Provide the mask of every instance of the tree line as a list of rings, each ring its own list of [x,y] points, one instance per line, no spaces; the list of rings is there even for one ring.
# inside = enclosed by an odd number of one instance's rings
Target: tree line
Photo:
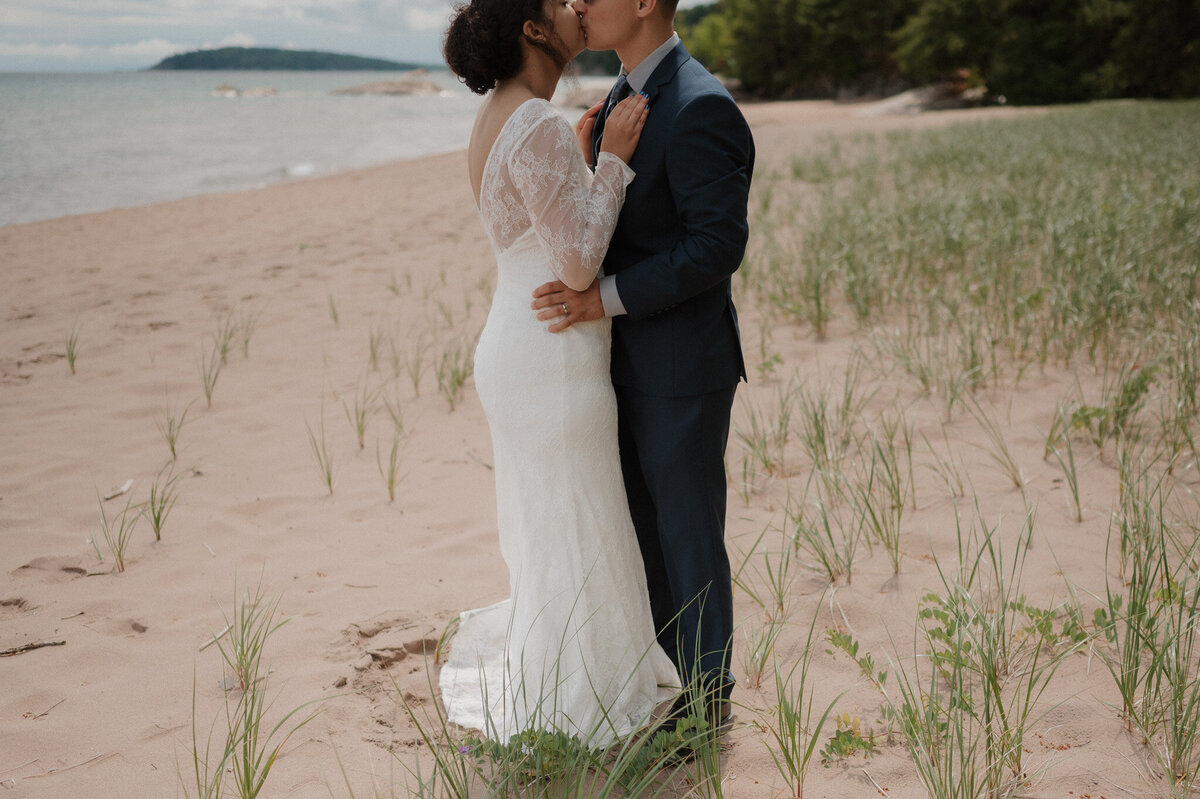
[[[1121,97],[1200,97],[1200,0],[719,0],[715,3],[679,10],[676,26],[692,54],[711,70],[738,79],[746,92],[765,97],[832,97],[886,92],[933,81],[950,80],[980,86],[1012,103],[1039,104]]]

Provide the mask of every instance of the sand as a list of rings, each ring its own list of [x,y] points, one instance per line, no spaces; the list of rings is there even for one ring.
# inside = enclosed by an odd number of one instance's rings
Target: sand
[[[263,793],[272,797],[351,796],[405,795],[405,767],[415,763],[414,731],[397,699],[428,709],[437,672],[422,654],[461,611],[504,598],[508,579],[496,545],[489,431],[469,379],[454,410],[438,388],[435,363],[481,329],[493,283],[494,262],[469,194],[462,152],[255,190],[0,228],[3,293],[0,333],[0,649],[51,641],[64,642],[0,659],[0,797],[163,797],[191,795],[193,717],[201,738],[224,723],[221,655],[209,641],[234,611],[239,592],[259,585],[286,622],[268,641],[270,719],[313,699],[317,716],[288,740]],[[1086,514],[1076,523],[1057,464],[1043,460],[1043,438],[1058,401],[1094,375],[1050,369],[1024,377],[1019,396],[1000,386],[981,399],[1001,419],[1038,517],[1023,584],[1031,599],[1045,608],[1065,599],[1068,576],[1083,594],[1104,590],[1107,515],[1115,500],[1116,472],[1093,453],[1080,468]],[[882,550],[860,554],[851,583],[829,594],[815,576],[798,580],[792,591],[793,622],[775,649],[783,662],[793,662],[810,620],[851,632],[885,667],[887,654],[911,652],[917,603],[939,584],[933,557],[953,559],[956,514],[971,525],[972,503],[953,500],[934,468],[917,468],[915,509],[905,518],[898,586]],[[1030,737],[1030,797],[1120,797],[1159,792],[1147,755],[1117,719],[1112,679],[1098,658],[1084,653],[1067,659],[1042,700],[1046,714]],[[1023,112],[998,109],[904,116],[864,114],[861,106],[816,102],[748,106],[764,175],[825,136],[986,120]],[[913,423],[967,477],[985,519],[1013,541],[1026,505],[1022,494],[992,462],[981,427],[964,414],[943,430],[939,402],[902,392]],[[789,795],[765,748],[774,690],[750,687],[736,643],[738,725],[726,736],[724,795],[745,798]],[[782,365],[740,390],[735,426],[749,404],[766,404],[791,375],[810,384],[838,380],[856,339],[838,326],[819,344],[803,328],[775,324],[769,333]],[[924,795],[898,736],[868,760],[859,755],[809,772],[809,796]],[[111,520],[129,500],[143,502],[162,469],[174,468],[178,499],[157,542],[145,519],[135,529],[121,574],[99,535],[98,496],[133,480],[131,491],[102,504]],[[820,643],[812,661],[819,700],[847,691],[835,707],[880,730],[880,697],[845,656]],[[735,559],[781,516],[787,482],[778,479],[744,501],[730,481],[729,543]],[[348,416],[363,389],[382,392],[402,410],[405,428],[395,500],[390,501],[376,454],[387,460],[394,423],[377,404],[360,445]],[[236,338],[207,407],[200,368],[222,321],[256,320],[246,353]],[[738,286],[747,353],[758,343],[764,315]],[[322,419],[334,490],[326,489],[308,434],[321,437]],[[159,425],[187,410],[173,463]],[[743,591],[736,610],[752,635],[762,615]],[[64,337],[78,329],[76,374],[69,371]],[[740,469],[742,448],[730,441],[730,472]]]

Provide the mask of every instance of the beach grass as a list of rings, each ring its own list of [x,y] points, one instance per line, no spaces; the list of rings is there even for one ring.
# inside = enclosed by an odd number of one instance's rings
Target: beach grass
[[[178,458],[178,439],[183,427],[188,422],[187,417],[192,403],[188,403],[180,410],[173,406],[162,416],[155,421],[156,426],[168,447],[173,462]]]
[[[170,514],[178,499],[177,484],[183,475],[173,474],[174,459],[169,464],[159,471],[151,483],[149,497],[142,507],[141,511],[151,526],[156,541],[161,541],[162,531]]]
[[[474,363],[473,357],[477,336],[472,337],[457,337],[446,345],[434,362],[433,367],[439,390],[450,411],[454,411],[461,399],[466,382],[473,374]]]
[[[791,296],[814,268],[822,271],[824,292],[835,296],[834,308],[865,329],[886,318],[902,331],[891,353],[927,390],[939,390],[948,409],[961,391],[1032,363],[1088,361],[1099,364],[1118,357],[1150,330],[1170,336],[1187,335],[1197,296],[1195,252],[1200,251],[1200,220],[1195,185],[1197,168],[1188,131],[1196,124],[1197,103],[1100,104],[1059,110],[1045,115],[848,140],[821,148],[793,162],[793,174],[821,174],[821,181],[785,184],[754,222],[762,237],[752,243],[747,285],[761,303],[810,324],[812,315],[776,298]],[[781,219],[789,206],[801,212],[795,233]],[[799,240],[792,258],[761,257]]]
[[[206,404],[208,408],[212,408],[212,397],[224,363],[224,359],[219,342],[214,342],[212,347],[205,349],[203,345],[201,346],[199,367]]]
[[[306,421],[306,429],[311,450],[317,463],[322,479],[329,493],[333,495],[333,459],[328,447],[325,430],[324,417],[324,403],[322,398],[320,417],[318,428],[319,435],[314,433],[310,424]]]
[[[388,493],[389,501],[394,502],[397,484],[403,477],[399,471],[402,444],[407,439],[402,430],[396,430],[393,435],[386,465],[382,457],[378,439],[376,443],[376,458],[378,467]]]
[[[219,747],[213,748],[213,735],[220,719],[213,722],[202,748],[196,726],[195,678],[193,678],[192,751],[194,782],[197,799],[215,799],[233,794],[240,799],[254,799],[263,794],[268,779],[285,745],[292,735],[315,718],[315,713],[302,714],[325,697],[300,704],[287,712],[273,725],[268,725],[267,716],[274,703],[267,700],[267,683],[271,669],[264,664],[264,656],[270,637],[288,621],[277,616],[279,598],[267,599],[260,580],[252,592],[249,588],[239,591],[235,580],[233,609],[230,613],[222,612],[226,626],[224,632],[213,636],[222,657],[226,671],[223,734],[218,736]]]
[[[845,693],[840,693],[822,707],[815,698],[815,688],[810,671],[812,663],[812,647],[817,619],[814,614],[801,653],[788,669],[777,662],[774,669],[776,705],[773,710],[773,723],[767,728],[770,738],[765,741],[772,761],[795,799],[804,799],[804,783],[820,738],[821,732],[836,703]]]
[[[347,419],[354,429],[358,446],[360,450],[365,448],[365,437],[370,417],[377,404],[379,390],[370,388],[368,376],[364,375],[355,388],[352,407],[343,399],[343,408]]]
[[[140,508],[134,505],[130,497],[123,508],[110,518],[104,507],[104,499],[97,496],[99,508],[99,521],[101,536],[105,542],[114,562],[114,571],[118,573],[124,572],[126,567],[126,552],[141,514]]]
[[[80,323],[76,321],[68,330],[65,337],[65,352],[71,376],[76,374],[76,362],[79,350],[79,337],[82,327]]]

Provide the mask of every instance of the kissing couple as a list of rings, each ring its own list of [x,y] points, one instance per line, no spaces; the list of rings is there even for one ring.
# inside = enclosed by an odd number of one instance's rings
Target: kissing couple
[[[501,741],[531,729],[562,732],[593,748],[607,747],[649,724],[670,726],[689,713],[704,712],[718,730],[729,723],[732,588],[724,535],[727,490],[724,460],[735,388],[746,377],[730,281],[745,252],[754,147],[749,128],[730,94],[687,51],[672,27],[677,0],[473,0],[457,8],[444,40],[446,62],[474,93],[487,95],[477,114],[467,155],[470,181],[498,266],[495,296],[475,354],[475,382],[493,439],[500,551],[510,572],[510,599],[463,615],[439,681],[448,720]],[[549,102],[566,66],[584,48],[617,51],[622,72],[606,101],[588,110],[573,128]]]

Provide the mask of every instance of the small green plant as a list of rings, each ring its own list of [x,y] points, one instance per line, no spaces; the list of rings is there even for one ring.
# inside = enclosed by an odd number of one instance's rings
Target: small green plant
[[[872,434],[869,462],[859,469],[867,471],[865,475],[858,473],[850,482],[844,494],[860,524],[885,549],[895,575],[900,574],[900,527],[909,493],[909,487],[905,482],[907,469],[901,462],[900,452],[894,441],[882,439]]]
[[[759,344],[759,361],[756,367],[761,381],[765,381],[774,377],[777,369],[783,362],[782,356],[777,352],[769,352],[768,345],[769,332],[766,324],[760,327]]]
[[[1083,509],[1080,493],[1078,470],[1076,463],[1073,443],[1069,434],[1061,437],[1061,451],[1059,446],[1055,446],[1051,450],[1064,474],[1064,478],[1067,484],[1076,522],[1083,523]]]
[[[240,327],[240,322],[236,320],[232,310],[217,320],[217,328],[213,336],[215,349],[219,354],[222,366],[227,364],[229,354],[232,350],[234,342],[238,335]]]
[[[423,331],[412,342],[411,348],[407,353],[404,368],[413,389],[414,396],[419,397],[421,380],[428,366],[427,357],[429,346]]]
[[[390,339],[390,335],[385,331],[377,328],[372,324],[369,330],[368,339],[368,361],[371,371],[379,371],[379,366],[380,356],[385,339]]]
[[[100,531],[114,560],[114,571],[120,573],[125,571],[125,554],[140,515],[139,509],[132,504],[132,497],[127,501],[123,509],[110,519],[107,514],[104,505],[104,501],[98,494]]]
[[[215,345],[207,351],[202,347],[201,354],[200,370],[204,395],[206,400],[206,407],[212,408],[212,398],[221,369],[224,362],[221,353],[219,345]]]
[[[869,728],[864,732],[859,718],[848,713],[843,713],[834,717],[837,728],[820,752],[822,765],[828,769],[836,761],[841,761],[860,753],[868,760],[874,753],[876,744],[874,731]]]
[[[768,666],[773,660],[776,643],[781,633],[786,629],[788,619],[780,617],[766,617],[753,635],[744,626],[745,648],[743,658],[743,669],[746,676],[746,685],[750,688],[759,688]]]
[[[180,411],[173,407],[162,417],[156,420],[156,426],[167,445],[171,454],[172,461],[176,460],[178,455],[177,448],[179,434],[186,423],[188,414],[192,403],[189,403]]]
[[[774,722],[767,728],[775,746],[768,745],[768,751],[777,770],[791,789],[794,799],[803,799],[805,778],[820,739],[821,731],[835,704],[844,693],[838,695],[819,711],[814,699],[814,688],[810,679],[811,655],[816,619],[814,614],[803,652],[788,671],[775,664],[777,706],[773,709]]]
[[[339,316],[337,302],[332,291],[327,295],[327,305],[330,316],[336,328],[340,326]]]
[[[461,399],[462,391],[467,379],[473,374],[473,341],[460,339],[445,349],[435,364],[435,374],[440,392],[445,399],[452,413]]]
[[[378,440],[376,445],[377,463],[381,475],[384,479],[390,501],[394,501],[396,485],[401,476],[398,472],[400,457],[401,445],[405,437],[402,432],[398,431],[393,435],[389,457],[385,466],[381,456]]]
[[[257,328],[258,322],[262,311],[245,311],[239,318],[237,326],[237,332],[240,337],[243,357],[249,357],[250,342]]]
[[[1015,460],[999,425],[982,407],[977,401],[973,400],[965,403],[966,407],[985,433],[991,446],[987,450],[990,457],[1016,488],[1020,489],[1025,486],[1026,481],[1021,469]]]
[[[65,339],[65,346],[66,356],[71,375],[76,375],[76,362],[78,351],[79,336],[81,329],[81,324],[76,322],[68,329]]]
[[[1110,441],[1119,437],[1127,437],[1134,433],[1135,420],[1145,403],[1148,392],[1155,382],[1158,369],[1157,365],[1137,366],[1120,368],[1114,382],[1106,385],[1104,391],[1107,401],[1097,406],[1081,404],[1073,409],[1071,420],[1072,429],[1086,431],[1097,448],[1102,448]]]
[[[779,547],[775,550],[760,549],[763,539],[774,528],[767,527],[758,537],[742,559],[733,576],[733,583],[762,608],[768,620],[779,620],[788,616],[792,585],[796,582],[792,567],[796,564],[794,557],[796,549],[792,533],[787,529],[776,530],[780,535]]]
[[[844,580],[847,586],[851,584],[853,563],[864,536],[864,520],[862,516],[857,516],[845,525],[835,518],[826,502],[818,498],[813,509],[807,513],[802,510],[794,511],[789,506],[786,517],[794,532],[797,551],[805,555],[811,568],[823,575],[832,586]]]
[[[942,456],[926,436],[922,434],[925,445],[934,458],[933,464],[929,464],[928,468],[941,478],[946,487],[951,498],[955,499],[965,496],[965,486],[962,474],[958,467],[951,460],[952,448],[947,440],[948,455]]]
[[[226,633],[214,637],[229,672],[229,691],[238,691],[237,700],[231,704],[227,693],[225,711],[227,731],[219,765],[226,768],[237,796],[241,799],[256,799],[261,793],[279,755],[290,736],[314,718],[314,713],[292,724],[292,719],[304,709],[321,700],[317,699],[294,708],[269,729],[264,722],[271,705],[266,700],[268,670],[262,662],[268,639],[288,620],[278,620],[276,614],[279,600],[268,601],[263,595],[261,581],[253,593],[247,590],[240,597],[235,583],[235,601],[232,615],[223,613],[229,638],[227,642],[222,641]],[[215,793],[201,795],[218,796],[224,770],[219,775],[206,764],[211,758],[208,745],[202,758],[193,731],[193,756],[197,766],[197,788],[217,785]]]
[[[848,655],[859,667],[862,674],[877,688],[882,690],[887,678],[887,670],[878,670],[871,655],[866,653],[859,657],[860,644],[850,634],[831,629],[826,632],[827,639],[832,646]],[[833,650],[827,650],[831,655]]]
[[[262,676],[261,662],[267,639],[288,620],[275,620],[279,600],[267,601],[263,593],[261,582],[257,585],[252,593],[248,588],[239,594],[235,581],[234,592],[235,598],[232,615],[222,612],[227,631],[226,635],[214,636],[221,655],[233,679],[233,686],[244,692]],[[228,641],[223,640],[228,634]]]
[[[343,407],[345,414],[355,431],[359,449],[365,448],[365,434],[371,413],[374,409],[378,392],[370,389],[366,376],[356,388],[353,409],[343,400]]]
[[[221,799],[227,767],[236,747],[236,741],[229,736],[224,737],[219,753],[213,750],[213,734],[216,727],[217,720],[211,725],[203,746],[201,746],[197,728],[197,694],[195,672],[193,676],[191,733],[192,737],[191,753],[193,766],[193,780],[195,788],[195,799]],[[178,773],[180,784],[186,783],[182,773]],[[191,798],[184,784],[184,796]]]
[[[745,406],[745,424],[736,425],[734,432],[744,449],[743,474],[746,496],[756,490],[762,481],[787,476],[785,450],[791,431],[791,418],[796,383],[790,382],[786,389],[781,387],[776,391],[776,402],[763,411],[748,401]]]
[[[325,432],[323,406],[323,401],[322,406],[319,429],[319,439],[306,420],[306,427],[311,448],[318,465],[322,478],[330,494],[333,494],[333,460],[327,445]]]
[[[142,512],[151,525],[156,541],[161,541],[161,534],[166,521],[178,498],[177,494],[176,485],[183,475],[173,474],[173,461],[157,473],[151,484],[149,498],[142,508]]]
[[[1126,585],[1107,588],[1106,602],[1095,613],[1096,626],[1109,644],[1104,657],[1121,697],[1123,716],[1130,731],[1136,731],[1153,752],[1174,795],[1187,796],[1200,779],[1200,581],[1194,564],[1200,540],[1193,537],[1190,546],[1175,563],[1170,556],[1173,525],[1178,523],[1166,512],[1166,492],[1161,482],[1148,481],[1132,487],[1123,504],[1122,513],[1146,528],[1132,538]]]
[[[393,424],[393,432],[399,436],[406,436],[408,432],[404,417],[405,413],[403,404],[393,388],[391,394],[381,389],[379,393],[379,398]]]
[[[1022,634],[1022,610],[1029,607],[1020,593],[1020,580],[1035,515],[1029,510],[1018,534],[1014,557],[1005,556],[996,527],[987,527],[980,519],[978,531],[958,529],[959,568],[952,574],[938,567],[944,591],[926,594],[918,615],[931,666],[926,689],[917,666],[910,668],[895,664],[900,701],[891,705],[901,721],[922,782],[933,796],[974,797],[984,795],[996,799],[1010,794],[1013,787],[1026,777],[1025,734],[1039,716],[1037,703],[1063,659],[1076,649],[1070,645],[1051,652],[1040,637]]]

